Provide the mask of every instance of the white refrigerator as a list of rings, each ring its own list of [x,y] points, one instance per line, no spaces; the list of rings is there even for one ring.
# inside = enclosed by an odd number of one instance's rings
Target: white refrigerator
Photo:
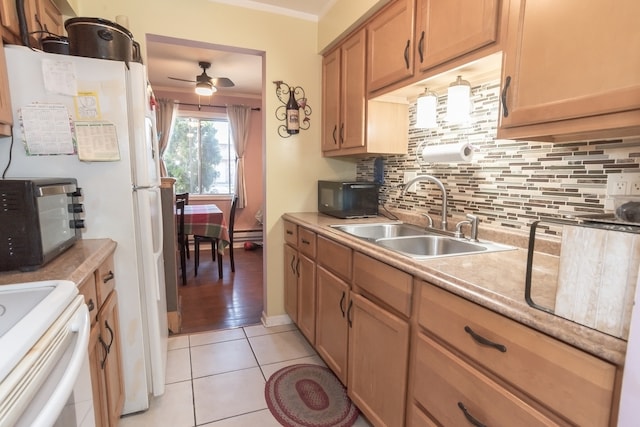
[[[162,229],[159,162],[155,118],[145,67],[141,64],[79,57],[44,53],[21,46],[5,46],[14,122],[12,138],[0,138],[0,171],[8,165],[5,177],[74,177],[82,189],[85,225],[82,238],[110,238],[118,242],[115,254],[115,275],[120,319],[125,397],[124,414],[148,409],[150,395],[161,395],[164,391],[168,333],[162,249]],[[69,134],[74,136],[77,154],[27,155],[27,146],[30,152],[65,152],[70,150],[66,140]]]

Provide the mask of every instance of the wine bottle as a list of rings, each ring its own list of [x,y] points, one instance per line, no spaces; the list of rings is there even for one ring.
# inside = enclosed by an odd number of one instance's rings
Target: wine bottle
[[[286,105],[286,129],[289,134],[295,134],[299,133],[299,106],[295,98],[294,93],[295,92],[294,88],[291,88],[289,94],[289,99]]]

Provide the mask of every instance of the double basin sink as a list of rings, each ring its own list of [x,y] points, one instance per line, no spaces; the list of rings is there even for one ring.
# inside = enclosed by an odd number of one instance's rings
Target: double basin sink
[[[472,241],[462,238],[457,238],[440,234],[436,231],[432,231],[410,224],[399,222],[389,223],[344,224],[331,226],[336,229],[351,235],[368,241],[382,247],[416,259],[429,259],[439,257],[512,250],[514,247],[486,241]]]

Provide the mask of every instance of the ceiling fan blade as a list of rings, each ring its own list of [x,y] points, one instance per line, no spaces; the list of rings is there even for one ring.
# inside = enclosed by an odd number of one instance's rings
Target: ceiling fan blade
[[[223,77],[219,77],[215,78],[215,76],[212,80],[213,85],[217,87],[232,87],[236,85],[229,78]]]
[[[169,76],[168,78],[174,80],[178,81],[182,81],[187,82],[194,83],[197,81],[191,80],[190,80],[179,78]]]

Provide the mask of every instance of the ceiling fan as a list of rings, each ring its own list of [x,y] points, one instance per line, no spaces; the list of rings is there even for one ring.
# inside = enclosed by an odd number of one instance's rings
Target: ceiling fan
[[[200,60],[199,65],[202,69],[202,74],[196,76],[196,80],[189,80],[170,76],[167,78],[174,80],[196,83],[195,92],[200,95],[208,96],[217,91],[217,87],[232,87],[236,85],[228,77],[210,77],[205,71],[211,67],[211,62],[201,61]]]

